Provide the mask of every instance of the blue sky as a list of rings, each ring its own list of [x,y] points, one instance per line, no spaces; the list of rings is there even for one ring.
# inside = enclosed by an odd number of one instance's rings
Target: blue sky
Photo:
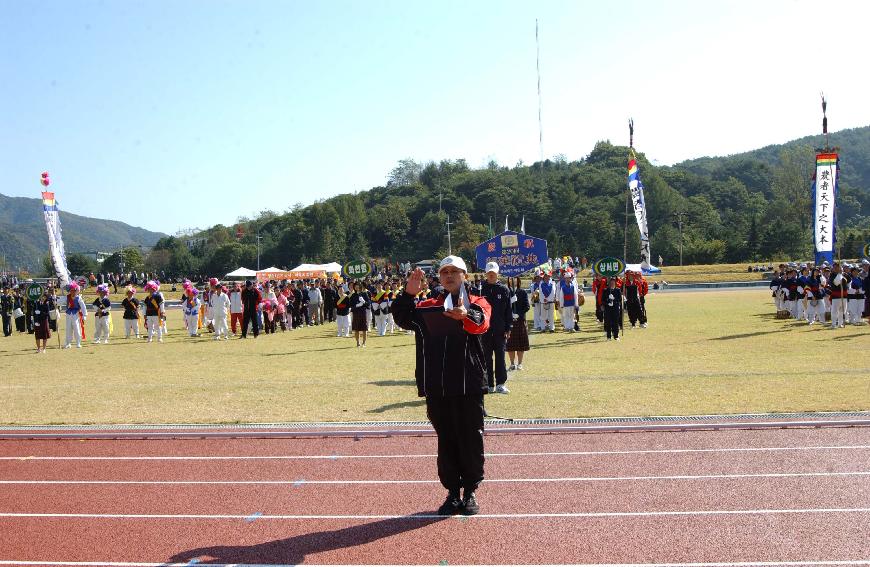
[[[827,92],[831,130],[868,125],[865,29],[870,3],[782,1],[680,2],[521,2],[499,1],[460,2],[126,1],[0,1],[0,194],[39,197],[39,172],[49,170],[62,209],[170,233],[183,228],[228,224],[266,209],[282,212],[294,205],[383,184],[390,169],[404,157],[421,161],[464,158],[475,168],[493,160],[505,165],[534,162],[539,157],[535,57],[535,18],[540,21],[543,104],[544,155],[582,159],[599,139],[627,144],[627,118],[636,119],[635,147],[663,165],[705,155],[725,155],[820,132],[819,90]]]

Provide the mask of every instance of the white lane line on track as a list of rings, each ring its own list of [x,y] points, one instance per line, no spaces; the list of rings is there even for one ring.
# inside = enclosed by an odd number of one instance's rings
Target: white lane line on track
[[[804,508],[802,509],[767,509],[668,511],[609,512],[526,513],[480,514],[473,516],[455,516],[461,520],[476,519],[538,519],[561,518],[597,518],[691,516],[812,514],[870,513],[870,508]],[[189,520],[246,520],[251,514],[99,514],[77,513],[12,513],[0,512],[0,518],[130,519]],[[257,520],[399,520],[444,519],[445,516],[434,514],[392,515],[272,515],[262,514]]]
[[[439,484],[438,479],[374,479],[352,480],[314,480],[297,479],[293,480],[162,480],[151,481],[145,480],[0,480],[0,485],[291,485],[298,486],[307,484],[318,485],[428,484]],[[870,476],[870,471],[856,471],[852,472],[762,473],[728,474],[708,475],[631,476],[611,477],[565,477],[543,478],[503,478],[487,479],[485,483],[535,483],[643,481],[680,480],[752,479],[763,478],[806,478],[831,477]]]
[[[870,565],[870,559],[864,560],[796,561],[761,562],[719,562],[697,563],[675,563],[605,564],[566,564],[562,567],[771,567],[806,566],[821,567],[842,565],[847,566],[855,566]],[[0,560],[0,565],[56,566],[87,567],[189,567],[193,564],[190,561],[183,563],[110,562],[54,561],[16,561]],[[211,567],[296,567],[292,565],[276,564],[249,564],[235,563],[229,564],[208,562]],[[542,567],[539,565],[516,565],[512,567]],[[327,566],[312,565],[308,567],[335,567]],[[400,567],[395,565],[383,565],[382,567]],[[455,567],[464,567],[459,564]],[[478,567],[488,567],[484,565]]]
[[[1,456],[0,460],[11,461],[59,461],[63,460],[78,461],[113,461],[190,460],[214,461],[225,460],[267,460],[376,459],[423,458],[436,458],[437,454],[349,455],[330,455],[226,456],[36,456],[31,455],[13,456]],[[863,450],[870,449],[870,445],[848,445],[844,446],[823,446],[718,448],[639,450],[605,451],[541,452],[485,453],[486,458],[505,457],[584,456],[671,454],[698,453],[757,452],[841,450]]]
[[[864,560],[797,561],[737,562],[678,563],[600,564],[566,564],[562,567],[774,567],[805,566],[822,567],[843,565],[848,566],[855,566],[870,565],[870,559]],[[16,561],[0,560],[0,565],[56,566],[87,567],[190,567],[192,562],[178,563],[115,562],[77,561]],[[291,565],[273,564],[268,565],[235,563],[229,564],[208,562],[211,567],[296,567]],[[538,565],[516,565],[512,567],[541,567]],[[335,567],[327,566],[312,565],[308,567]],[[382,567],[400,567],[395,565],[383,565]]]

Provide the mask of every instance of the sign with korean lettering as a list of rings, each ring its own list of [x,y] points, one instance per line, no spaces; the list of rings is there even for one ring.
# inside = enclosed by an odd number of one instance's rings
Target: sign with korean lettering
[[[476,258],[477,266],[482,269],[488,262],[496,262],[499,266],[501,275],[509,277],[517,276],[534,268],[548,261],[547,246],[546,240],[533,237],[512,231],[506,231],[476,246]]]
[[[594,271],[598,274],[605,277],[617,276],[621,274],[625,271],[625,264],[623,260],[613,257],[606,257],[596,261],[593,266]]]
[[[371,269],[369,263],[365,261],[354,261],[345,263],[342,269],[342,273],[349,278],[364,278],[369,275]]]
[[[838,155],[834,153],[821,153],[816,155],[816,171],[814,187],[814,216],[813,223],[814,229],[815,261],[817,265],[824,261],[833,262],[833,254],[835,239],[835,207],[838,167]]]
[[[259,282],[288,280],[293,281],[320,279],[325,278],[326,274],[324,271],[258,271],[256,277]]]

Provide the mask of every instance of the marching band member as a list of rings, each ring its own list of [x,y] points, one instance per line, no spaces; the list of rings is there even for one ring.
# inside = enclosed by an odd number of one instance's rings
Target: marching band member
[[[847,296],[848,282],[846,278],[841,271],[841,266],[839,262],[834,262],[832,272],[828,284],[830,290],[831,304],[830,308],[831,312],[831,328],[844,327],[845,323],[846,300]]]
[[[528,291],[530,297],[533,311],[533,328],[538,331],[542,331],[544,327],[542,317],[542,305],[540,301],[540,289],[541,277],[540,272],[536,270],[533,280]]]
[[[222,335],[225,340],[229,340],[229,331],[227,321],[227,316],[230,306],[230,302],[226,287],[216,284],[215,290],[210,299],[211,309],[214,327],[214,340],[219,340]],[[274,305],[277,307],[277,300]]]
[[[94,314],[95,323],[94,344],[99,344],[102,338],[104,344],[108,344],[109,340],[111,303],[108,296],[109,294],[108,284],[103,284],[97,285],[96,289],[98,296],[92,303],[95,309],[95,316]]]
[[[201,304],[199,297],[199,290],[190,286],[185,291],[185,295],[183,299],[182,307],[185,323],[190,337],[195,337],[199,335],[198,328],[199,315]]]
[[[592,291],[595,296],[596,304],[596,317],[599,322],[604,322],[604,317],[603,305],[604,299],[604,293],[608,286],[608,280],[606,277],[598,275],[593,278]]]
[[[807,302],[806,317],[809,325],[813,325],[816,322],[824,323],[824,315],[825,311],[824,306],[824,288],[822,282],[821,272],[818,268],[814,268],[806,281],[805,294]]]
[[[851,267],[851,277],[848,290],[848,309],[850,322],[854,325],[863,325],[862,314],[864,304],[864,297],[865,281],[862,279],[857,265]]]
[[[575,314],[579,294],[573,271],[569,268],[565,273],[564,277],[560,282],[558,287],[557,302],[561,307],[561,317],[564,328],[566,332],[574,333],[576,329]]]
[[[555,331],[555,310],[554,306],[556,299],[556,287],[550,279],[551,275],[549,271],[544,271],[542,281],[539,288],[540,294],[539,298],[542,305],[541,311],[543,320],[542,330],[549,330],[551,333]]]
[[[641,308],[640,283],[635,272],[627,270],[623,289],[625,300],[625,308],[628,314],[631,328],[635,328],[640,320],[642,315]]]
[[[806,288],[808,284],[809,274],[809,270],[806,264],[802,264],[800,268],[800,272],[797,278],[798,285],[797,292],[796,318],[800,320],[806,320]]]
[[[339,296],[336,305],[337,337],[351,337],[350,311],[349,297],[345,292],[344,286],[339,286],[338,291]]]
[[[385,325],[386,331],[392,334],[396,332],[396,327],[391,310],[392,303],[399,291],[393,289],[392,282],[387,282],[386,286],[387,304],[385,319]]]
[[[378,336],[385,336],[386,332],[386,317],[389,307],[386,291],[383,288],[382,282],[378,281],[375,286],[375,290],[372,301],[372,310],[375,322],[375,326]]]
[[[617,277],[612,277],[608,279],[608,286],[602,295],[603,303],[604,324],[606,335],[608,342],[612,338],[619,342],[619,331],[622,324],[622,316],[623,302],[622,291],[617,285]]]
[[[84,337],[84,324],[87,318],[86,304],[79,294],[80,288],[76,282],[70,282],[67,287],[66,318],[65,349],[70,348],[72,340],[75,339],[77,348],[81,348],[81,342]]]
[[[164,332],[163,323],[161,319],[164,315],[164,302],[162,294],[159,293],[159,285],[156,281],[150,280],[144,285],[144,290],[147,294],[144,301],[146,312],[147,341],[151,343],[154,336],[157,336],[158,342],[162,343]]]
[[[124,309],[123,317],[125,332],[125,338],[129,339],[131,332],[134,334],[135,338],[139,339],[139,323],[140,315],[138,310],[139,306],[139,302],[134,296],[137,290],[132,285],[128,285],[126,289],[126,298],[121,302]]]
[[[783,286],[786,291],[785,302],[785,308],[790,313],[792,318],[797,318],[797,308],[796,308],[798,293],[798,287],[797,274],[795,268],[789,268],[784,283],[783,281]]]

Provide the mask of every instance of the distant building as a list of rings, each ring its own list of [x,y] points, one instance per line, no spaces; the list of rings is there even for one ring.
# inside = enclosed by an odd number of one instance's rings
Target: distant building
[[[186,238],[185,243],[189,250],[191,250],[199,245],[207,242],[208,238],[192,238],[187,240]]]
[[[111,252],[96,251],[94,252],[84,252],[83,255],[92,259],[101,264],[104,260],[112,254]]]

